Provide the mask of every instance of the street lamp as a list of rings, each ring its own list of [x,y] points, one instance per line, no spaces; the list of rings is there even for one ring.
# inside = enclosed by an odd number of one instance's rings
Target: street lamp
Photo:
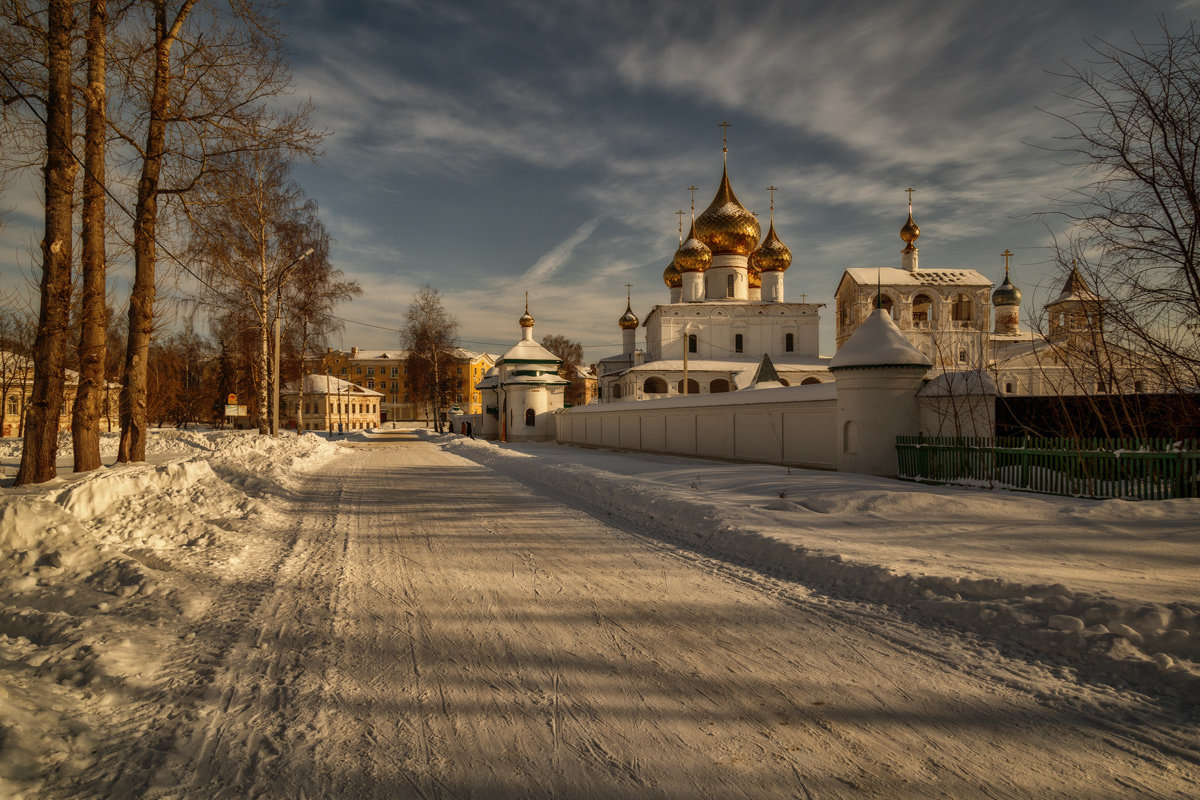
[[[277,436],[279,428],[280,363],[281,311],[281,298],[283,281],[289,271],[314,252],[314,248],[310,247],[294,260],[280,271],[277,277],[276,312],[274,339],[275,343],[274,360],[274,386],[272,406],[272,425],[271,436]]]

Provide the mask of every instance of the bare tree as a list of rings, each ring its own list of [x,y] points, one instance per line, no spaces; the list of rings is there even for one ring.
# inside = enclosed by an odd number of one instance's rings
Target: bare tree
[[[79,376],[72,417],[73,459],[76,473],[101,467],[99,447],[99,420],[104,405],[107,332],[105,215],[106,64],[107,18],[106,0],[90,0],[86,39],[85,128],[81,231],[82,257],[82,293],[80,311],[81,330],[78,348]]]
[[[65,360],[71,296],[72,244],[72,219],[75,179],[78,166],[71,151],[73,118],[71,35],[74,24],[72,4],[69,0],[51,0],[48,10],[46,44],[47,91],[46,100],[45,231],[42,243],[42,272],[38,326],[34,349],[34,379],[28,408],[21,462],[14,485],[44,482],[55,477],[60,412],[64,403],[65,385]]]
[[[280,110],[277,100],[290,86],[291,76],[269,4],[246,0],[231,2],[225,10],[193,0],[153,0],[147,3],[149,38],[135,35],[136,18],[127,22],[122,57],[116,60],[123,70],[121,106],[128,112],[119,127],[128,146],[135,149],[140,164],[133,236],[135,278],[129,304],[128,340],[122,386],[119,461],[142,460],[145,451],[147,359],[154,321],[155,275],[158,256],[160,199],[179,198],[185,205],[187,192],[198,186],[212,170],[228,165],[228,154],[288,149],[312,154],[323,136],[309,126],[307,104],[290,113]]]
[[[404,346],[408,352],[406,374],[416,396],[425,398],[432,410],[436,430],[442,430],[441,405],[449,401],[451,384],[443,370],[452,358],[449,352],[455,345],[458,323],[445,307],[439,291],[426,284],[416,292],[405,314],[401,333]]]
[[[578,374],[578,368],[583,362],[583,348],[581,344],[573,341],[566,337],[558,334],[552,334],[542,337],[541,345],[563,360],[558,371],[559,376],[571,382],[566,391],[565,401],[571,405],[579,404],[583,396],[583,383]]]
[[[192,244],[190,251],[202,268],[209,301],[223,309],[244,309],[258,335],[256,396],[259,410],[259,432],[269,431],[268,398],[274,376],[271,368],[273,340],[271,334],[284,288],[296,285],[306,274],[296,271],[321,248],[328,276],[328,236],[302,190],[289,176],[290,165],[278,151],[252,151],[225,156],[222,169],[211,172],[203,185],[203,203],[192,200]],[[307,277],[317,277],[318,272],[307,272]]]
[[[1200,33],[1192,23],[1183,32],[1172,32],[1163,24],[1161,40],[1148,43],[1135,40],[1128,48],[1101,41],[1092,44],[1093,58],[1084,66],[1069,67],[1064,75],[1069,85],[1063,95],[1074,103],[1074,111],[1061,117],[1072,129],[1060,146],[1092,179],[1085,186],[1062,199],[1053,214],[1067,217],[1074,229],[1058,249],[1064,276],[1068,276],[1074,263],[1105,302],[1103,317],[1095,322],[1097,335],[1101,324],[1108,346],[1120,354],[1136,351],[1143,367],[1155,371],[1157,383],[1178,391],[1192,391],[1200,382],[1200,162]],[[1102,351],[1092,348],[1099,381],[1116,378]]]
[[[305,360],[309,353],[324,349],[328,335],[339,328],[341,323],[332,315],[337,304],[363,294],[358,282],[343,280],[343,273],[333,267],[329,260],[330,238],[316,215],[317,209],[315,201],[309,200],[298,215],[300,228],[308,231],[303,240],[314,252],[297,265],[294,279],[288,282],[288,290],[284,305],[287,324],[287,340],[293,345],[295,367],[290,374],[297,379],[299,409],[304,407],[303,377]],[[303,431],[303,411],[297,415],[298,430]]]

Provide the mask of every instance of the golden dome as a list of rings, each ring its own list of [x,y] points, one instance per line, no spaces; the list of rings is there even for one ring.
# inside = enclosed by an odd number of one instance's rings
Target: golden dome
[[[632,311],[629,303],[627,300],[627,307],[624,313],[619,319],[618,323],[621,330],[627,330],[635,329],[639,326],[639,321],[637,317]]]
[[[920,235],[920,229],[913,219],[910,205],[910,207],[907,221],[900,231],[900,237],[906,244],[912,246]]]
[[[757,248],[761,230],[757,218],[738,201],[731,188],[727,174],[727,168],[723,168],[722,180],[712,203],[694,222],[693,227],[703,243],[716,255],[728,254],[748,256]]]
[[[761,271],[754,266],[752,258],[748,268],[748,285],[750,289],[761,289],[762,284],[761,277]]]
[[[519,319],[519,323],[522,328],[530,328],[534,326],[535,322],[534,318],[529,314],[527,306],[525,312]]]
[[[761,246],[750,255],[749,262],[750,268],[762,271],[772,271],[785,272],[789,267],[792,260],[792,254],[790,250],[779,238],[771,222],[768,233]]]
[[[672,288],[678,288],[682,286],[682,276],[674,260],[672,260],[665,269],[663,273],[663,280],[667,287]]]
[[[680,273],[695,272],[704,272],[712,265],[712,252],[708,246],[698,238],[694,221],[687,238],[677,252],[673,262]]]

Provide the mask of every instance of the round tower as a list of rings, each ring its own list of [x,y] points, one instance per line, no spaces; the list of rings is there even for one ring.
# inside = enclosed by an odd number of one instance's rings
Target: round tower
[[[992,293],[992,302],[994,309],[994,332],[998,334],[1019,334],[1019,309],[1022,298],[1021,292],[1011,281],[1009,275],[1009,260],[1013,255],[1007,248],[1001,255],[1005,258],[1005,271],[1004,282]]]
[[[829,368],[837,383],[837,418],[838,470],[885,476],[897,475],[896,436],[920,433],[920,411],[917,394],[932,362],[908,341],[885,310],[877,308],[855,331],[831,359]]]
[[[636,346],[636,334],[640,319],[631,311],[630,285],[627,283],[627,308],[617,322],[622,332],[623,354],[628,358],[631,365]]]
[[[908,217],[900,232],[901,239],[907,244],[902,253],[902,268],[913,273],[918,272],[918,249],[915,244],[920,235],[920,228],[915,222],[912,215],[912,202],[911,197],[914,189],[910,188],[906,190],[909,196],[908,207]]]

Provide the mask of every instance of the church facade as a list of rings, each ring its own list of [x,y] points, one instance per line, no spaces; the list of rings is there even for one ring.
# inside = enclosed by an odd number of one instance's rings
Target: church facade
[[[793,256],[774,230],[774,199],[771,203],[771,222],[764,238],[757,217],[739,202],[729,181],[727,154],[719,186],[711,204],[697,217],[693,206],[691,227],[662,276],[669,293],[667,302],[655,305],[641,323],[628,305],[618,322],[623,338],[623,351],[598,363],[599,402],[624,402],[687,395],[723,393],[748,387],[764,355],[771,359],[782,383],[789,385],[829,382],[828,358],[820,356],[818,333],[820,303],[785,301],[785,276]],[[645,350],[637,349],[636,335],[639,326],[645,328]]]

